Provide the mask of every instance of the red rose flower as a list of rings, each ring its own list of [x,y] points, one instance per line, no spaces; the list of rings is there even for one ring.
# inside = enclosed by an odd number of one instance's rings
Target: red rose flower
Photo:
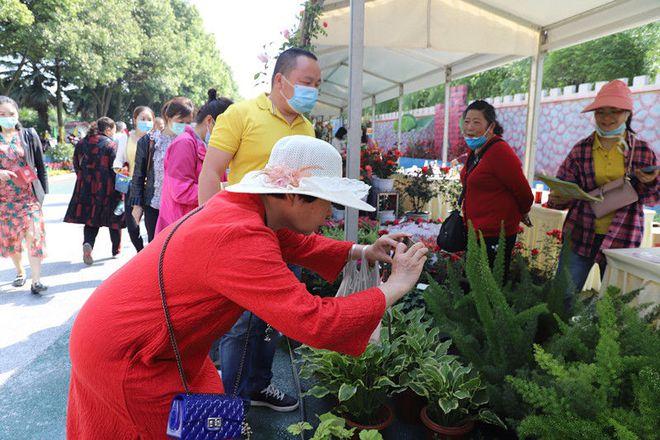
[[[522,234],[524,232],[524,228],[520,226],[518,228],[518,234]]]
[[[379,230],[378,233],[379,236],[387,235],[388,233],[388,231],[383,229],[384,230]]]
[[[536,256],[538,255],[540,251],[536,248],[535,248],[531,250],[531,254],[532,256]]]
[[[323,27],[326,28],[328,27],[328,23],[324,21],[323,23]]]
[[[395,225],[399,225],[400,221],[401,220],[397,219],[393,221],[394,226]]]
[[[422,169],[422,173],[427,173],[429,169],[428,166],[423,166]]]
[[[451,254],[450,255],[450,260],[453,262],[459,261],[462,258],[458,255],[453,253]]]

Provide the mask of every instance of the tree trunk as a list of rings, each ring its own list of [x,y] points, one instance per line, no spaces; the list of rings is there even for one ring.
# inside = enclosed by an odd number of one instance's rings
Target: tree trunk
[[[13,76],[11,81],[7,88],[3,93],[5,95],[9,96],[20,76],[22,72],[23,68],[27,61],[27,59],[26,55],[23,55],[21,60],[18,66],[16,71]]]
[[[44,131],[50,133],[49,119],[48,110],[48,105],[41,105],[34,108],[37,112],[39,123],[39,127]]]
[[[58,57],[55,60],[55,68],[56,90],[56,105],[57,115],[58,133],[57,137],[58,143],[64,143],[65,138],[64,133],[63,110],[62,90],[61,67],[61,61]]]

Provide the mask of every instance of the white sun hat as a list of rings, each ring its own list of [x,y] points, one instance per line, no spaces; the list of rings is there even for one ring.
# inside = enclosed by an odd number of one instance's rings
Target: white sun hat
[[[226,187],[227,191],[238,193],[265,194],[298,194],[312,196],[338,204],[364,211],[375,211],[375,208],[362,200],[368,195],[370,186],[358,180],[342,178],[342,158],[335,148],[327,142],[309,136],[295,135],[282,138],[273,147],[268,163],[264,169],[247,173],[239,183]]]

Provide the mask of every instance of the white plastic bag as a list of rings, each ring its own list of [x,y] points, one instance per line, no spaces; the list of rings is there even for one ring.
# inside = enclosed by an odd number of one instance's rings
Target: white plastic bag
[[[362,250],[361,259],[349,261],[345,266],[343,270],[343,279],[337,292],[336,297],[344,297],[379,285],[380,281],[379,265],[377,263],[371,266],[365,256],[366,246]],[[370,337],[369,342],[378,343],[380,339],[381,324],[380,322]]]

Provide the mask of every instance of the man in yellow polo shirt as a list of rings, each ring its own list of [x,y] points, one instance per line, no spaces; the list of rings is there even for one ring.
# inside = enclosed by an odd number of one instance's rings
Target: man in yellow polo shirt
[[[297,135],[315,136],[311,123],[301,114],[311,111],[315,105],[321,80],[321,70],[315,55],[305,50],[293,48],[280,53],[274,69],[270,94],[263,94],[254,99],[234,104],[218,117],[211,136],[199,180],[199,204],[203,204],[220,190],[221,177],[229,165],[228,183],[233,184],[239,182],[246,173],[264,168],[275,143],[284,136]],[[253,406],[265,406],[280,412],[292,411],[298,407],[298,400],[278,390],[271,382],[273,360],[279,334],[276,330],[268,328],[267,323],[246,311],[233,327],[221,340],[219,346],[222,378],[226,393],[235,393],[242,397],[250,399]],[[233,389],[243,353],[248,324],[250,340],[238,389]]]

